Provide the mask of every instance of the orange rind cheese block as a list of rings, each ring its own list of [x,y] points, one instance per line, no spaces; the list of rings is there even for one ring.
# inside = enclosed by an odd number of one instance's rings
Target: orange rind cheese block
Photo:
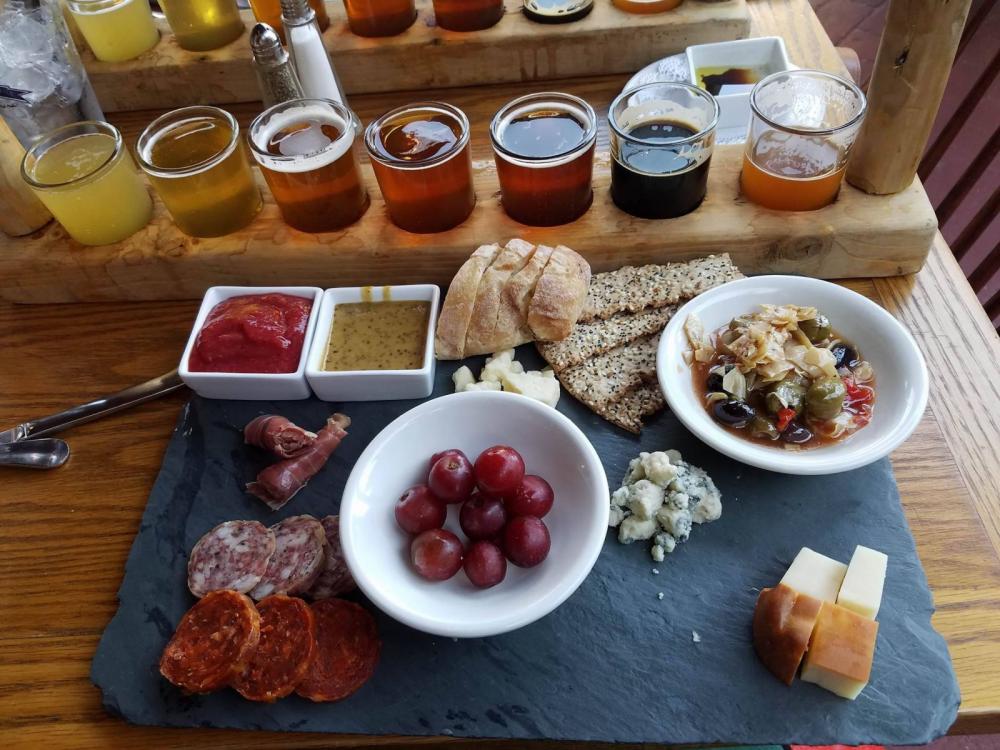
[[[773,674],[788,685],[792,683],[808,647],[811,635],[824,603],[815,597],[800,593],[786,585],[780,584],[773,588],[763,589],[758,598],[753,619],[753,641],[756,652],[763,663]]]
[[[878,627],[878,623],[836,604],[823,603],[815,625],[802,668],[801,679],[818,685],[844,698],[854,700],[868,683],[873,662]]]

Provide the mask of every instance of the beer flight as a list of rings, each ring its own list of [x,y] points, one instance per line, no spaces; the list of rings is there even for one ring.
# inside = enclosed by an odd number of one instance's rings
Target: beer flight
[[[358,221],[371,203],[359,169],[356,141],[363,141],[392,223],[414,234],[441,232],[461,224],[475,208],[468,117],[458,108],[442,102],[415,103],[387,111],[364,128],[347,106],[324,98],[283,101],[265,110],[250,125],[246,140],[286,223],[304,232],[338,231]],[[743,196],[764,207],[785,211],[816,210],[835,200],[865,109],[865,97],[855,84],[828,73],[803,69],[774,73],[757,83],[750,95],[751,113],[740,181]],[[647,83],[622,93],[609,105],[611,197],[620,210],[644,219],[669,219],[693,212],[705,198],[720,106],[705,89],[681,82]],[[504,211],[513,219],[528,226],[552,226],[572,222],[588,211],[593,199],[592,177],[598,123],[594,108],[580,97],[548,91],[516,98],[498,110],[489,127]],[[177,109],[154,120],[137,139],[137,161],[179,229],[194,237],[221,237],[249,225],[263,204],[235,117],[218,107],[197,106]],[[152,214],[152,202],[118,130],[106,122],[83,122],[56,129],[39,140],[24,154],[22,177],[74,239],[85,245],[114,244],[144,227]]]

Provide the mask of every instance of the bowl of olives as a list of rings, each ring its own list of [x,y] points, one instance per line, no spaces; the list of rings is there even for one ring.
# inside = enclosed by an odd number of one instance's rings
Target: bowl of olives
[[[792,276],[763,276],[733,281],[694,298],[679,309],[662,334],[657,355],[658,381],[673,412],[698,437],[717,450],[743,463],[778,472],[798,474],[831,474],[857,468],[886,456],[910,435],[922,417],[929,392],[926,364],[912,336],[896,319],[872,301],[839,285],[811,278]]]

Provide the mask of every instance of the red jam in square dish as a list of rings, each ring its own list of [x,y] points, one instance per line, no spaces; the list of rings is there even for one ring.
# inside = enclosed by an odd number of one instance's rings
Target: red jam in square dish
[[[213,307],[198,335],[189,359],[189,369],[193,372],[262,373],[289,373],[297,371],[313,301],[311,299],[278,293],[231,297]]]

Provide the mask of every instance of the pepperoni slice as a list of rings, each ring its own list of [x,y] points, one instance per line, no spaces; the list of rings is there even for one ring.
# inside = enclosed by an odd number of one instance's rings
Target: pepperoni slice
[[[339,516],[330,515],[323,518],[321,522],[325,532],[328,544],[325,567],[314,585],[308,592],[308,596],[315,600],[332,598],[354,590],[356,585],[344,558],[339,535]]]
[[[316,702],[338,701],[354,693],[372,676],[377,662],[381,646],[374,619],[365,609],[355,603],[340,599],[326,599],[311,604],[317,627],[316,637],[317,650],[306,676],[296,689],[298,695]]]
[[[276,539],[276,549],[261,580],[250,592],[252,598],[259,601],[272,594],[296,594],[308,591],[322,572],[325,564],[327,541],[323,526],[313,516],[301,515],[288,518],[271,527]]]
[[[226,686],[241,673],[257,647],[260,635],[260,617],[252,601],[246,595],[230,590],[207,593],[184,615],[160,659],[160,672],[168,681],[190,693],[206,693]]]
[[[276,545],[275,535],[262,524],[256,521],[241,521],[237,520],[220,524],[204,535],[191,551],[188,563],[188,587],[194,596],[201,597],[212,591],[230,589],[246,594],[260,583]]]
[[[243,671],[231,684],[238,693],[249,700],[271,702],[291,694],[304,677],[311,663],[315,650],[316,628],[314,616],[309,606],[303,600],[282,595],[274,595],[266,598],[257,605],[260,616],[260,639],[256,650]]]

